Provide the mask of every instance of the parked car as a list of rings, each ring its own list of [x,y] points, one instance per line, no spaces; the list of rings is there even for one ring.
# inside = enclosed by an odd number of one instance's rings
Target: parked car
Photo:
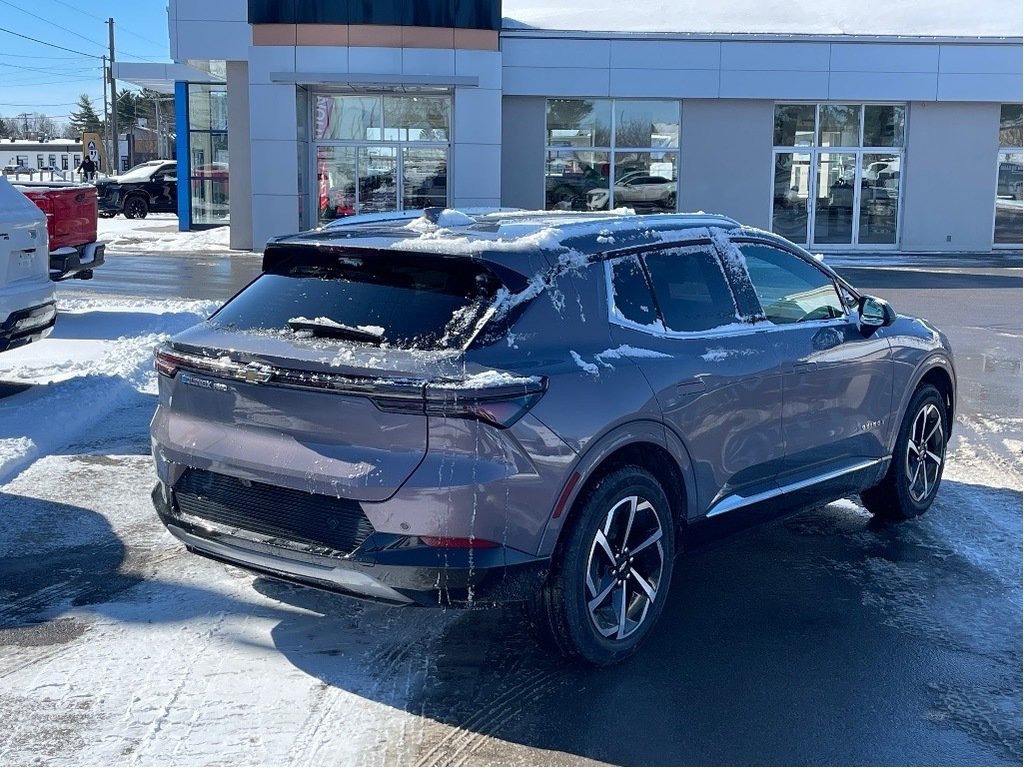
[[[94,185],[59,182],[18,182],[15,186],[46,215],[49,249],[49,272],[51,279],[57,281],[70,278],[91,279],[95,269],[104,264],[105,244],[98,242],[97,233],[97,194]]]
[[[670,211],[674,211],[676,207],[676,198],[677,182],[665,177],[641,173],[633,173],[616,182],[614,189],[614,206],[628,206],[640,209]],[[609,190],[605,187],[590,190],[587,194],[587,209],[592,210],[603,210],[609,208]]]
[[[923,514],[938,493],[953,416],[957,381],[946,337],[925,321],[897,315],[884,301],[863,294],[789,241],[718,216],[593,214],[463,213],[433,209],[411,228],[409,215],[354,217],[315,232],[273,239],[265,250],[262,274],[208,319],[157,348],[159,403],[151,428],[158,483],[152,499],[167,528],[196,553],[294,582],[395,603],[463,605],[526,601],[539,631],[567,656],[600,666],[623,660],[648,636],[668,598],[676,554],[711,538],[793,509],[858,492],[871,514],[896,521]]]
[[[100,216],[111,217],[121,212],[129,219],[144,218],[151,212],[177,212],[177,170],[175,161],[157,160],[140,164],[121,175],[96,181],[99,198]]]
[[[46,218],[43,212],[18,191],[5,179],[0,178],[0,352],[44,338],[50,334],[57,316],[55,288],[48,275],[48,246]]]

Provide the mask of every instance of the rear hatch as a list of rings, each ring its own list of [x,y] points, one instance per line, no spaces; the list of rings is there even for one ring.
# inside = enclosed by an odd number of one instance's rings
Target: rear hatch
[[[158,351],[157,367],[161,374],[161,406],[154,421],[154,437],[165,458],[175,463],[266,483],[358,501],[384,501],[396,492],[424,458],[428,444],[427,415],[459,395],[458,382],[466,380],[463,350],[488,318],[503,281],[480,260],[372,250],[293,247],[265,260],[265,272],[206,322],[179,335]]]
[[[62,187],[24,187],[21,191],[43,211],[46,216],[51,251],[66,247],[73,247],[95,242],[97,238],[97,195],[96,188],[90,185]]]

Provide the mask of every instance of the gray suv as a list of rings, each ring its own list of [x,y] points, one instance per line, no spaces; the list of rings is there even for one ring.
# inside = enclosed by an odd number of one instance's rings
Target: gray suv
[[[599,666],[632,654],[664,609],[677,552],[768,517],[856,492],[879,518],[904,519],[924,513],[937,494],[954,413],[956,381],[949,343],[926,321],[897,315],[885,302],[862,294],[791,242],[719,216],[668,214],[460,212],[429,209],[421,216],[358,217],[267,244],[262,274],[209,318],[156,349],[160,402],[151,426],[158,481],[152,497],[162,521],[191,551],[267,575],[325,589],[397,603],[479,605],[524,600],[541,633],[566,655]]]

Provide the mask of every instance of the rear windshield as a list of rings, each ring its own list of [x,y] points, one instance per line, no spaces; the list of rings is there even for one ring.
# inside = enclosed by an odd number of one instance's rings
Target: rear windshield
[[[403,254],[390,251],[375,252],[298,250],[290,256],[278,257],[270,272],[265,272],[211,318],[211,324],[238,330],[279,332],[300,337],[314,336],[351,343],[429,350],[460,348],[467,342],[501,286],[499,279],[475,262],[423,254]],[[337,326],[364,331],[363,337],[346,338]],[[366,330],[378,339],[365,338]]]

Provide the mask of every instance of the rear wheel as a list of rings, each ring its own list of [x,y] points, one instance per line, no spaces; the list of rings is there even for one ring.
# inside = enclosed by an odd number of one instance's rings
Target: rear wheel
[[[934,386],[925,384],[919,387],[912,398],[903,419],[888,472],[879,484],[861,493],[861,498],[866,508],[877,517],[896,520],[905,520],[921,515],[930,507],[937,493],[943,472],[948,431],[945,412],[941,394]]]
[[[553,643],[563,655],[598,667],[616,663],[632,655],[649,633],[664,607],[672,573],[674,553],[674,529],[668,501],[657,480],[641,467],[627,466],[609,473],[588,490],[578,504],[563,546],[556,555],[550,576],[532,608],[535,623],[543,638]]]
[[[149,211],[149,207],[147,201],[142,197],[137,195],[131,197],[125,201],[124,207],[124,211],[126,218],[133,219],[144,219],[147,215]]]

